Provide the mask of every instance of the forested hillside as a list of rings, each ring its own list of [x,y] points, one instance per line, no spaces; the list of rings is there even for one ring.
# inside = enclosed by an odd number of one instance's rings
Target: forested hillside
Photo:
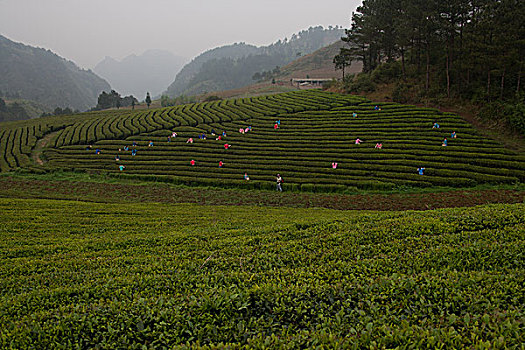
[[[320,26],[310,28],[294,35],[289,39],[280,40],[268,46],[258,47],[241,43],[218,48],[205,52],[183,68],[166,92],[168,96],[189,95],[194,95],[206,92],[238,88],[254,82],[252,78],[255,73],[284,66],[299,57],[310,53],[339,40],[344,33],[342,29],[330,27],[326,29]]]
[[[345,41],[349,44],[348,53],[352,58],[363,62],[365,72],[373,70],[382,62],[400,59],[403,77],[407,75],[407,69],[415,69],[426,72],[425,89],[436,87],[448,95],[459,94],[470,97],[498,98],[520,91],[521,79],[525,54],[525,2],[516,0],[490,1],[477,2],[464,0],[448,1],[431,0],[422,2],[415,0],[406,1],[396,0],[365,1],[352,16],[352,26],[346,33]]]
[[[62,58],[48,50],[33,47],[14,42],[0,35],[0,96],[8,96],[19,99],[33,100],[51,108],[60,107],[69,107],[73,109],[86,110],[96,105],[98,94],[102,91],[111,89],[108,83],[90,71],[82,70],[73,63]]]
[[[365,0],[352,15],[352,22],[343,39],[346,45],[336,57],[339,69],[353,61],[363,62],[363,74],[355,78],[347,77],[345,89],[352,92],[374,91],[377,84],[395,84],[390,92],[394,101],[401,102],[459,105],[471,105],[480,120],[507,126],[519,133],[525,134],[525,107],[522,78],[525,53],[525,2],[516,0],[482,1],[457,0],[444,2],[439,0],[419,1],[386,0],[370,1]]]
[[[42,113],[50,112],[51,108],[47,108],[36,102],[27,100],[23,100],[19,99],[6,101],[0,97],[0,122],[7,121],[25,120],[38,117],[42,115]]]

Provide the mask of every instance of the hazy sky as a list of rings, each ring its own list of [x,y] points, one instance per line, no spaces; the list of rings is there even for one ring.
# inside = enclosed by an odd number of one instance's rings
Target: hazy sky
[[[257,45],[266,45],[312,26],[341,25],[345,28],[349,26],[352,11],[360,4],[362,0],[0,0],[0,34],[14,41],[45,48],[73,61],[83,68],[92,68],[107,55],[120,60],[131,53],[140,54],[149,49],[165,49],[177,55],[191,58],[208,49],[236,42],[244,42]]]

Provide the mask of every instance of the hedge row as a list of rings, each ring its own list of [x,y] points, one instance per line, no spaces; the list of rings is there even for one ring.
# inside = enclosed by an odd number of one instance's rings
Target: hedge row
[[[525,159],[514,152],[506,150],[494,141],[483,138],[467,123],[457,116],[427,109],[390,103],[381,105],[381,111],[374,110],[375,104],[362,98],[319,91],[301,91],[268,96],[198,103],[155,110],[117,111],[89,114],[70,121],[56,137],[53,144],[55,149],[46,151],[50,168],[65,167],[92,170],[118,171],[114,160],[119,148],[138,141],[138,154],[134,158],[121,151],[121,164],[127,165],[126,172],[140,174],[186,176],[189,159],[194,159],[213,177],[209,181],[220,183],[249,169],[253,178],[262,180],[282,171],[290,183],[354,186],[355,181],[370,180],[391,185],[421,186],[438,185],[467,186],[477,183],[515,183],[524,179]],[[29,128],[4,134],[0,143],[8,151],[0,163],[2,170],[30,164],[23,156],[13,156],[27,153],[31,148],[27,141],[17,143],[14,139],[29,140]],[[202,132],[209,134],[211,129],[228,132],[228,136],[221,142],[197,140],[197,136]],[[441,147],[442,138],[450,136],[451,129],[458,133],[458,139],[449,139],[449,147]],[[244,135],[238,134],[238,129],[251,125],[252,131]],[[170,143],[165,142],[173,130],[180,135]],[[416,175],[417,167],[426,167],[425,176]],[[215,165],[221,160],[226,163],[225,169],[217,170]],[[274,130],[272,126],[277,119],[281,120],[280,130]],[[338,170],[329,169],[332,161],[340,163]],[[94,144],[92,153],[84,150],[85,144]],[[383,143],[383,150],[372,149],[376,142]],[[431,129],[434,120],[441,124],[441,129]],[[361,145],[354,145],[356,136],[365,142]],[[195,144],[185,144],[188,137],[194,137]],[[226,151],[223,147],[226,142],[232,144],[232,148]],[[103,154],[95,156],[94,148],[102,149]],[[144,147],[151,140],[156,145],[151,148]],[[353,112],[358,112],[358,118],[351,117]]]

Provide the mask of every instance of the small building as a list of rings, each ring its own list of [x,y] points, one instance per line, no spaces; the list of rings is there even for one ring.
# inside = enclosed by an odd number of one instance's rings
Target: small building
[[[297,88],[312,86],[320,86],[324,83],[333,80],[333,78],[292,78],[291,81],[292,81],[292,85],[299,87]]]

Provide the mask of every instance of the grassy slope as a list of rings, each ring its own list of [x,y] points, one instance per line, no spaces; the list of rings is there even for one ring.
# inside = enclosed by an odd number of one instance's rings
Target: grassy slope
[[[297,88],[288,84],[272,84],[269,82],[264,82],[237,89],[215,92],[204,95],[198,98],[203,101],[206,97],[213,96],[218,96],[223,99],[232,98],[237,98],[254,97],[298,90]]]
[[[459,348],[514,347],[524,343],[522,286],[524,282],[524,205],[503,205],[424,212],[372,213],[341,212],[327,210],[151,204],[105,204],[59,201],[0,199],[0,244],[1,260],[0,347],[30,348],[71,347],[127,348],[172,346],[176,344],[225,344],[291,348],[316,346],[365,348],[406,346]]]
[[[282,81],[287,82],[292,78],[304,78],[308,75],[311,78],[329,78],[340,79],[342,75],[342,71],[336,71],[334,68],[333,58],[338,54],[340,49],[344,45],[340,40],[326,47],[320,49],[308,55],[301,57],[282,68],[280,73],[275,77],[277,81]],[[345,68],[345,75],[348,74],[359,73],[362,69],[362,63],[355,62],[350,67]]]

